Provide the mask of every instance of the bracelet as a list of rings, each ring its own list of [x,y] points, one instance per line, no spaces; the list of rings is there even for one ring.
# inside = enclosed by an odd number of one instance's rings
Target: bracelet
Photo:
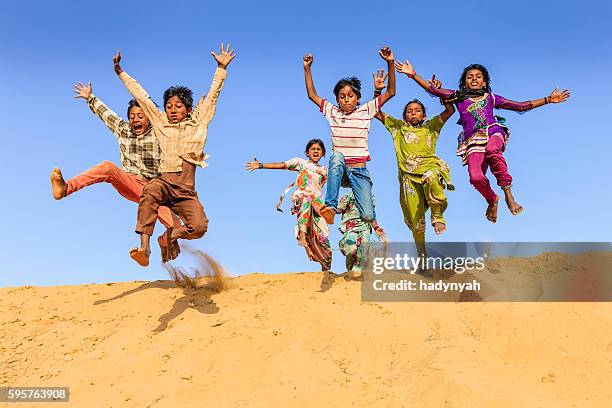
[[[546,96],[544,99],[545,104],[548,104],[549,102],[549,98]]]
[[[264,168],[264,164],[260,162],[258,167],[259,169],[263,169]]]
[[[411,74],[407,74],[408,77],[412,79],[416,76],[416,71],[412,71],[414,72]]]

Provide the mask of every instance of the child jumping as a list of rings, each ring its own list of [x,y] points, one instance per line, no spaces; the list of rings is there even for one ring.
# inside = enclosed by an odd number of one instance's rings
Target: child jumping
[[[425,107],[421,101],[414,99],[407,103],[403,111],[402,119],[397,119],[381,111],[377,113],[375,117],[382,122],[393,138],[398,168],[398,177],[400,188],[400,203],[406,224],[411,231],[420,256],[425,254],[425,212],[430,209],[431,224],[437,234],[442,234],[446,229],[446,223],[443,214],[447,206],[447,200],[444,189],[454,190],[450,177],[450,171],[448,165],[435,154],[436,144],[441,130],[446,121],[452,116],[455,110],[452,104],[446,104],[444,111],[431,119],[427,120]],[[377,97],[385,87],[386,76],[383,70],[379,70],[374,76],[374,96]],[[436,81],[435,87],[441,87],[440,82]]]
[[[120,195],[132,202],[138,202],[144,187],[148,181],[159,176],[159,165],[161,153],[158,141],[148,119],[143,110],[134,98],[129,102],[127,110],[128,121],[124,120],[93,94],[91,82],[87,86],[80,82],[74,85],[75,98],[80,98],[86,101],[89,108],[108,128],[116,138],[119,145],[121,168],[109,161],[104,161],[65,181],[59,168],[54,168],[50,176],[53,196],[58,201],[88,186],[98,183],[110,183]],[[180,219],[166,207],[160,207],[158,212],[159,220],[167,227],[180,227]],[[169,255],[173,258],[178,255],[179,247],[175,246]]]
[[[490,77],[486,68],[479,64],[472,64],[463,69],[459,82],[459,90],[436,88],[432,82],[425,80],[416,73],[409,61],[405,63],[395,62],[396,70],[412,78],[424,89],[432,95],[442,98],[448,103],[454,103],[460,115],[459,123],[464,128],[458,139],[457,155],[461,157],[463,165],[467,165],[471,184],[480,192],[488,204],[485,216],[488,220],[495,223],[497,219],[499,197],[493,190],[485,173],[489,167],[504,192],[506,203],[512,215],[517,215],[524,209],[514,198],[511,191],[512,178],[508,172],[506,161],[502,154],[509,139],[509,129],[503,124],[505,120],[494,115],[493,109],[504,109],[522,112],[551,103],[565,102],[571,94],[568,90],[560,91],[556,87],[549,96],[531,101],[516,102],[492,93]]]
[[[327,170],[318,164],[321,158],[325,156],[326,150],[323,142],[319,139],[312,139],[307,143],[305,152],[308,160],[301,158],[293,158],[285,162],[275,163],[261,163],[256,158],[251,162],[246,162],[246,170],[253,171],[259,169],[272,169],[289,170],[299,172],[296,179],[283,193],[277,206],[278,211],[282,211],[280,207],[287,192],[295,186],[297,188],[291,196],[292,204],[291,214],[297,215],[297,223],[295,227],[295,235],[299,245],[304,247],[308,258],[319,263],[323,271],[327,271],[331,268],[332,256],[331,246],[329,242],[329,231],[326,221],[320,216],[319,211],[323,206],[322,189],[327,177]]]
[[[395,75],[393,71],[394,57],[390,48],[384,47],[379,51],[379,55],[387,62],[389,70],[389,84],[386,92],[374,99],[358,107],[361,96],[361,82],[356,78],[345,78],[338,81],[333,90],[338,105],[337,107],[317,95],[312,78],[311,67],[314,58],[310,53],[303,58],[306,89],[309,98],[320,110],[328,121],[330,125],[333,151],[330,158],[328,172],[328,182],[324,208],[321,210],[321,214],[329,224],[333,224],[333,219],[338,210],[338,198],[342,178],[346,174],[356,202],[360,215],[364,222],[369,222],[375,219],[374,207],[372,201],[372,182],[365,163],[371,159],[368,148],[368,137],[372,119],[382,106],[395,95]]]
[[[371,241],[371,231],[373,229],[382,242],[387,242],[387,238],[384,230],[380,227],[375,219],[368,222],[363,220],[358,209],[356,199],[352,190],[342,197],[337,208],[338,213],[342,214],[339,230],[343,234],[338,246],[345,257],[345,264],[347,272],[363,272],[367,259],[367,243]],[[375,200],[372,196],[372,204],[375,205]]]
[[[148,266],[150,253],[150,237],[153,231],[159,208],[163,204],[176,212],[184,223],[182,227],[170,230],[158,240],[162,253],[162,261],[167,262],[167,248],[179,239],[197,239],[202,237],[207,230],[208,221],[195,189],[195,176],[196,166],[206,167],[206,156],[203,151],[207,138],[207,128],[215,113],[217,100],[226,77],[226,68],[235,56],[234,50],[221,44],[221,54],[211,53],[217,64],[211,87],[206,97],[203,96],[192,112],[193,98],[191,89],[179,86],[168,88],[164,93],[164,104],[165,112],[160,111],[150,99],[147,93],[136,80],[123,71],[120,65],[121,55],[119,51],[114,58],[115,71],[130,93],[134,96],[149,118],[159,142],[162,153],[159,170],[161,174],[159,178],[151,180],[144,188],[140,199],[136,232],[141,235],[141,247],[130,250],[130,255],[140,266]]]

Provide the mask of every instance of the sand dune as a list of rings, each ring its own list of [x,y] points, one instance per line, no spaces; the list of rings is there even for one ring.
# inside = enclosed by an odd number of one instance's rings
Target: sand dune
[[[230,279],[230,289],[218,294],[205,289],[179,288],[171,281],[117,283],[58,287],[0,288],[0,386],[70,386],[71,402],[60,406],[89,407],[255,407],[282,406],[539,407],[609,407],[612,400],[610,381],[612,377],[612,304],[606,303],[360,303],[360,283],[339,279],[330,287],[321,287],[322,273],[275,275],[256,274]]]

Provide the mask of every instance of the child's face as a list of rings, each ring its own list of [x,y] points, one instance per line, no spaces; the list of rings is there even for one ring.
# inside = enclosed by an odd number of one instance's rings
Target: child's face
[[[135,106],[130,109],[129,116],[129,125],[133,133],[137,136],[139,136],[146,132],[150,125],[149,119],[145,116],[144,111],[139,107]]]
[[[420,104],[416,103],[410,103],[406,110],[405,118],[404,118],[406,122],[413,126],[418,125],[424,121],[425,115],[422,108]]]
[[[187,109],[183,103],[178,96],[172,96],[167,100],[165,107],[165,111],[167,115],[169,122],[174,124],[183,121],[191,112],[191,108]]]
[[[310,160],[315,163],[318,163],[319,161],[322,157],[323,151],[321,147],[318,143],[314,143],[307,151],[307,155]]]
[[[340,89],[337,99],[338,104],[341,110],[346,113],[349,113],[354,111],[359,102],[359,96],[353,91],[352,87],[347,85]]]
[[[465,82],[466,80],[466,87],[469,89],[483,89],[486,85],[483,74],[480,70],[476,69],[472,69],[467,72]]]

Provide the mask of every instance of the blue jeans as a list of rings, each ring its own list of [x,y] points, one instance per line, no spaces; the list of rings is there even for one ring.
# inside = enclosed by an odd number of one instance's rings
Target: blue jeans
[[[325,205],[336,210],[338,205],[341,182],[344,175],[346,173],[349,183],[355,197],[356,205],[361,217],[364,222],[370,222],[376,218],[372,193],[372,182],[368,171],[366,167],[350,167],[346,166],[343,154],[338,152],[332,152],[330,159],[328,169],[327,192],[326,191]]]

